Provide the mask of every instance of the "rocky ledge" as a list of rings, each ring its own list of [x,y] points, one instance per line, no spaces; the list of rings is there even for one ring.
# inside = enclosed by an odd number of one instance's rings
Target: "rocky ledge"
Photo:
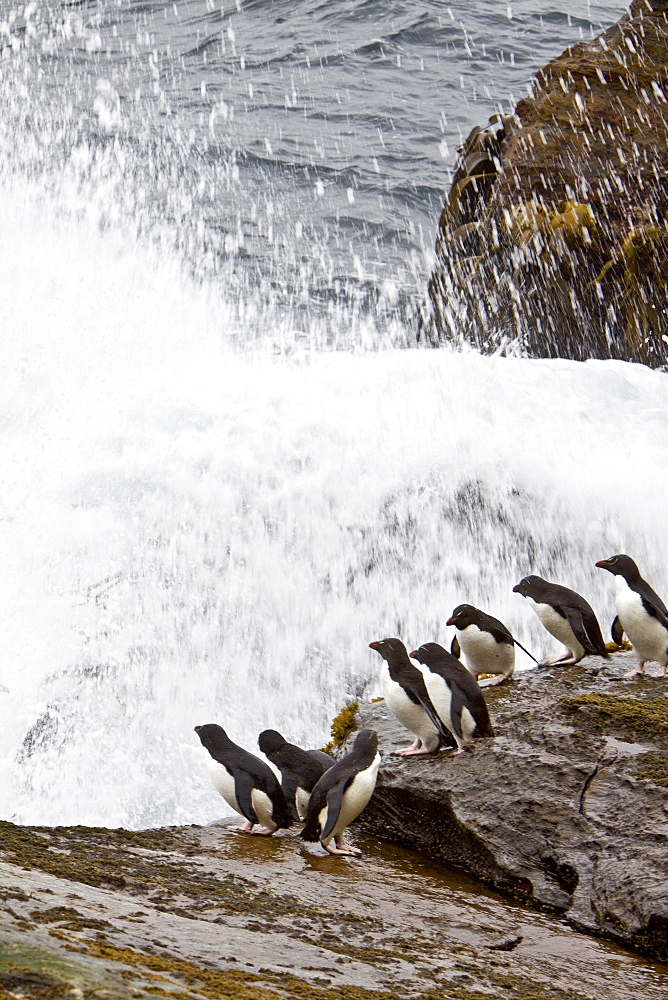
[[[462,149],[440,222],[436,248],[437,264],[430,281],[431,316],[422,333],[434,343],[466,340],[482,350],[497,351],[509,343],[535,356],[620,358],[661,367],[668,357],[668,313],[666,306],[668,263],[668,0],[634,0],[627,15],[595,40],[570,47],[537,74],[531,95],[517,104],[514,114],[474,129]]]
[[[632,662],[632,654],[619,653],[606,660],[590,656],[578,667],[535,670],[485,693],[497,738],[476,741],[472,751],[451,759],[438,754],[427,757],[395,758],[390,751],[408,743],[406,731],[386,712],[382,702],[359,707],[355,724],[377,730],[384,759],[375,793],[362,819],[365,831],[409,845],[442,862],[459,868],[510,896],[563,915],[575,927],[616,940],[647,954],[668,958],[668,702],[665,697],[665,681],[654,678],[621,679]]]

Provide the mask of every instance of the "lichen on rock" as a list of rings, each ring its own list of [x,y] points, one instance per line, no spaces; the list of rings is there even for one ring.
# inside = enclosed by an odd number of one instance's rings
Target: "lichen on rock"
[[[634,0],[628,13],[597,39],[570,47],[538,73],[531,95],[518,103],[514,115],[473,131],[465,144],[441,218],[436,248],[437,264],[429,285],[432,314],[422,333],[433,342],[468,340],[483,350],[497,350],[511,344],[537,356],[621,358],[661,367],[668,357],[668,222],[668,25],[665,2]],[[473,153],[482,145],[489,153],[481,168]]]

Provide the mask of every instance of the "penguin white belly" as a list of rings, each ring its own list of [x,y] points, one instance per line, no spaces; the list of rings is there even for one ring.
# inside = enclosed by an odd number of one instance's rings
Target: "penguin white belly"
[[[491,633],[481,629],[476,625],[472,624],[458,632],[458,639],[461,649],[465,656],[467,668],[477,678],[479,674],[487,674],[502,673],[509,677],[513,672],[515,664],[515,654],[514,645],[497,642]]]
[[[277,825],[273,818],[273,807],[270,797],[263,791],[257,788],[253,788],[251,792],[251,802],[260,824],[270,829],[276,829]]]
[[[465,743],[470,742],[473,737],[473,734],[476,728],[476,723],[472,715],[468,709],[465,706],[462,711],[461,724]]]
[[[546,630],[571,651],[579,658],[583,656],[585,652],[584,648],[576,638],[567,620],[560,615],[548,604],[537,603],[527,596],[527,600]]]
[[[304,821],[307,811],[308,805],[310,798],[310,793],[308,792],[300,786],[298,786],[295,795],[295,803],[300,821]]]
[[[433,673],[428,668],[423,667],[422,671],[429,697],[437,714],[447,729],[454,734],[451,713],[451,707],[452,697],[450,688],[443,678],[438,675]]]
[[[240,815],[243,815],[237,801],[236,795],[234,778],[224,766],[209,756],[208,763],[209,772],[213,783],[218,792],[232,809]]]
[[[668,660],[668,632],[658,620],[646,612],[639,594],[630,588],[622,576],[617,575],[616,580],[616,609],[621,624],[639,658],[644,661],[651,661],[666,665]]]
[[[385,701],[388,708],[401,724],[422,741],[425,746],[436,748],[439,738],[438,732],[421,705],[413,703],[401,686],[390,677],[389,670],[385,662],[381,669],[381,679]]]
[[[344,793],[339,814],[331,835],[325,843],[342,833],[353,820],[361,813],[368,803],[374,791],[381,758],[378,752],[371,764],[364,770],[359,772],[355,777]],[[321,811],[326,814],[326,810]]]

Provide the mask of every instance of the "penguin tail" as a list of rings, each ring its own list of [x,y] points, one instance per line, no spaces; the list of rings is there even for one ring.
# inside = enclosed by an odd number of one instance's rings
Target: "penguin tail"
[[[275,816],[275,820],[278,824],[278,828],[283,829],[289,829],[293,824],[293,817],[289,808],[286,803],[286,808],[280,814]]]
[[[297,835],[298,837],[307,842],[317,842],[320,840],[321,832],[320,824],[316,818],[309,820],[307,816],[307,821],[303,829]]]
[[[494,738],[496,734],[490,721],[481,727],[477,726],[474,733],[474,737],[479,738]]]

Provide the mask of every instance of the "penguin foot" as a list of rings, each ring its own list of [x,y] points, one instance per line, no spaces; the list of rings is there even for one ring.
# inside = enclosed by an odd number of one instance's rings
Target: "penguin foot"
[[[452,758],[461,754],[465,752],[466,748],[464,747],[458,747],[458,748],[448,752],[445,755]]]
[[[636,664],[633,669],[629,671],[622,676],[625,678],[631,678],[640,675],[644,676],[644,661],[643,661]]]
[[[402,756],[416,751],[422,746],[422,742],[420,738],[416,737],[413,743],[409,747],[399,750],[393,751],[393,755]]]
[[[276,828],[272,829],[259,825],[252,829],[253,835],[270,836],[274,833]]]
[[[243,825],[232,825],[226,826],[227,830],[237,831],[247,833],[251,833],[253,829],[253,825],[250,821]]]
[[[422,755],[430,754],[432,751],[423,746],[419,748],[410,747],[403,750],[394,751],[393,755],[401,756]]]
[[[491,687],[498,686],[508,679],[508,675],[502,674],[489,681],[484,685],[487,687]]]
[[[575,665],[580,661],[572,655],[565,657],[556,657],[544,659],[538,663],[538,667],[541,668],[557,666],[568,666]]]
[[[329,845],[322,845],[328,853],[335,855],[343,855],[354,856],[361,855],[363,852],[359,849],[345,843],[342,837],[335,837],[335,848]]]

